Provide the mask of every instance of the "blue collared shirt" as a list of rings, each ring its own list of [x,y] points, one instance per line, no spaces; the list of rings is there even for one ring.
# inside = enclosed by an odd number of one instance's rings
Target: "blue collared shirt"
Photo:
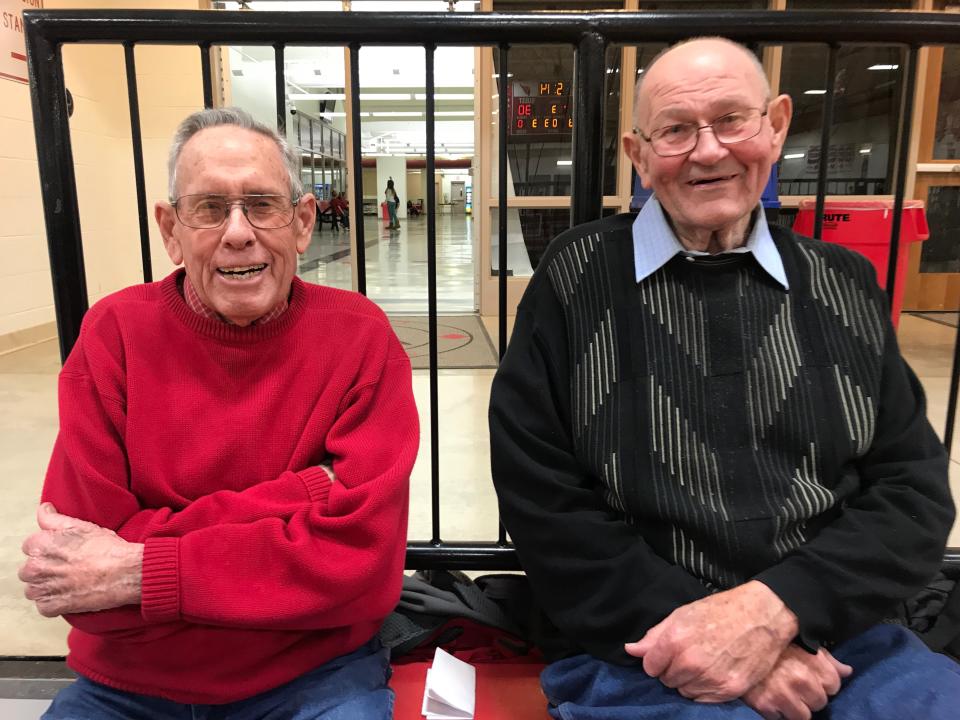
[[[639,282],[658,270],[678,253],[690,256],[706,256],[710,253],[687,250],[682,246],[669,224],[662,208],[655,196],[650,196],[632,225],[636,281]],[[761,207],[745,245],[727,252],[734,253],[751,252],[762,268],[787,291],[789,287],[781,256],[770,234],[764,213]]]

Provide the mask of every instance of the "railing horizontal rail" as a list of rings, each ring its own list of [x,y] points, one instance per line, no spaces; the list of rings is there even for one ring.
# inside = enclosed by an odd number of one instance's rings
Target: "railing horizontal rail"
[[[358,39],[367,45],[411,46],[432,43],[443,45],[466,45],[512,43],[577,43],[584,34],[601,34],[608,43],[667,42],[683,37],[720,34],[743,42],[760,42],[950,44],[958,41],[958,19],[942,13],[892,13],[880,11],[724,11],[708,12],[564,13],[363,13],[258,11],[254,13],[231,13],[216,11],[25,11],[24,22],[53,42],[119,42],[133,38],[142,43],[212,42],[217,44],[246,43],[274,45],[280,37],[285,44],[344,44]]]

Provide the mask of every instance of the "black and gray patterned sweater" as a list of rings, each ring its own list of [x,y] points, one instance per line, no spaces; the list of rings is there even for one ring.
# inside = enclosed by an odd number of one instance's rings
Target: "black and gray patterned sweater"
[[[901,357],[882,294],[868,260],[839,246],[799,237],[784,228],[770,227],[789,281],[789,292],[769,277],[750,254],[674,259],[642,282],[635,282],[630,215],[620,215],[571,229],[552,242],[522,299],[509,348],[492,386],[490,413],[492,471],[502,515],[540,603],[574,648],[614,662],[633,662],[622,649],[680,605],[755,578],[771,587],[799,617],[799,642],[808,647],[841,641],[874,624],[936,572],[954,515],[943,448],[926,419],[922,388]]]

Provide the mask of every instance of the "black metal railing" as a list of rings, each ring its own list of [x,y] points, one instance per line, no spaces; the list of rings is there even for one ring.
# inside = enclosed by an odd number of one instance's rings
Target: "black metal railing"
[[[420,45],[426,56],[427,209],[432,518],[432,538],[408,544],[408,568],[506,569],[519,567],[501,525],[496,540],[445,544],[440,537],[439,423],[437,401],[437,308],[436,273],[434,53],[438,45],[490,46],[497,51],[499,75],[506,78],[511,44],[559,44],[574,47],[574,121],[571,178],[571,224],[578,224],[602,216],[602,143],[605,55],[607,46],[672,41],[699,35],[723,35],[755,47],[793,43],[819,43],[828,49],[820,156],[829,157],[837,58],[841,44],[868,43],[904,46],[907,53],[894,176],[895,196],[886,291],[893,297],[919,49],[923,45],[951,44],[960,40],[960,15],[858,11],[761,11],[606,13],[461,13],[453,14],[170,11],[29,11],[24,13],[35,127],[61,355],[65,359],[77,337],[87,304],[82,241],[67,114],[61,48],[68,43],[113,43],[125,47],[145,281],[151,278],[133,48],[138,44],[166,43],[197,46],[201,56],[205,105],[213,106],[210,47],[221,44],[260,44],[275,48],[277,125],[285,130],[283,49],[291,45],[328,45],[349,47],[352,112],[349,126],[353,139],[353,198],[359,212],[362,192],[359,99],[359,49],[365,45]],[[506,92],[499,92],[499,269],[507,268]],[[363,222],[353,224],[359,292],[366,293],[366,266]],[[956,409],[960,360],[960,334],[952,374],[945,444],[949,449]],[[507,272],[499,272],[499,344],[501,356],[506,346]],[[821,235],[828,162],[820,164],[817,188],[815,236]],[[960,562],[960,551],[949,550],[948,560]]]
[[[825,195],[882,195],[887,194],[888,183],[886,178],[833,178],[827,180]],[[781,177],[778,181],[778,196],[816,195],[818,187],[818,179],[786,179]]]

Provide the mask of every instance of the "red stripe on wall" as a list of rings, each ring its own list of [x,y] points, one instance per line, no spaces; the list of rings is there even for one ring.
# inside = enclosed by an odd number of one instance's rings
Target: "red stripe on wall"
[[[12,75],[6,73],[0,72],[0,77],[21,82],[28,85],[28,79],[24,78],[18,76]]]

